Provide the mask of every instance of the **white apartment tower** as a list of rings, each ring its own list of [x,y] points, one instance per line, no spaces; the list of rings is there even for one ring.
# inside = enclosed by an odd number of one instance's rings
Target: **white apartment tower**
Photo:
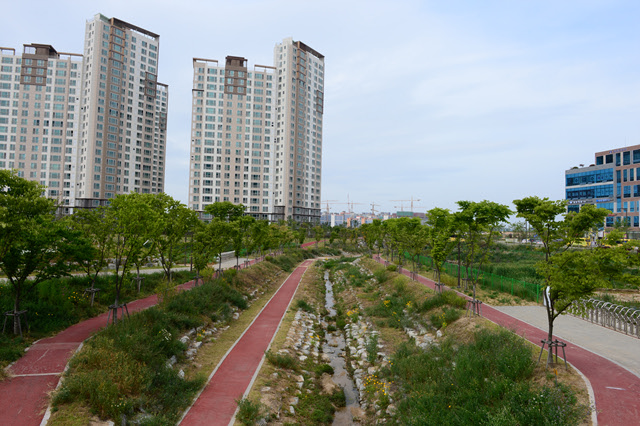
[[[93,207],[105,204],[117,194],[133,192],[146,193],[158,193],[164,190],[168,88],[157,81],[158,69],[159,35],[115,18],[108,18],[99,14],[86,23],[82,88],[80,110],[80,131],[76,206],[81,207]]]
[[[0,169],[17,169],[19,176],[37,182],[47,187],[46,195],[57,200],[66,213],[75,205],[77,158],[81,81],[82,55],[59,52],[51,45],[39,44],[25,44],[23,53],[18,56],[13,48],[0,48]]]
[[[319,224],[321,207],[322,133],[324,101],[324,56],[301,42],[288,38],[274,48],[274,64],[277,69],[276,163],[275,184],[275,213],[282,219],[292,218],[295,222],[310,222]]]
[[[324,79],[324,57],[304,44],[289,38],[275,46],[274,66],[254,65],[251,69],[243,57],[227,56],[224,65],[213,59],[193,58],[194,67],[189,195],[189,207],[200,212],[212,202],[227,201],[247,206],[246,213],[260,219],[274,221],[291,219],[300,222],[319,223],[321,192],[322,129]]]
[[[189,198],[189,208],[200,211],[213,202],[227,201],[247,206],[246,213],[258,219],[271,220],[273,212],[273,172],[274,150],[273,137],[275,93],[274,87],[275,71],[271,66],[255,65],[251,70],[247,66],[247,61],[244,57],[227,56],[224,64],[219,64],[217,60],[193,58],[194,67]]]

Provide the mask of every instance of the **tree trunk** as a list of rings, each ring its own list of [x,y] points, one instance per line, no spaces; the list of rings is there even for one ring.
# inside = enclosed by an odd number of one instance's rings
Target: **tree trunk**
[[[16,297],[14,301],[14,314],[13,321],[14,335],[16,335],[20,334],[20,330],[19,321],[20,321],[19,317],[17,314],[18,310],[19,312],[20,298],[20,293],[19,286],[16,292]]]
[[[461,245],[459,241],[458,242],[458,288],[461,288]]]
[[[543,295],[545,302],[547,312],[548,322],[548,334],[547,339],[549,345],[553,340],[553,333],[554,319],[555,321],[554,315],[553,302],[547,294],[545,288],[545,292]],[[548,347],[548,351],[547,364],[553,363],[553,356],[551,348],[552,347]]]

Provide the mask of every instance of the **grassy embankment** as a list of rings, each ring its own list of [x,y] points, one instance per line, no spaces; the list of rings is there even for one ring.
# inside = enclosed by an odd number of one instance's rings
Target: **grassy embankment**
[[[92,416],[120,421],[123,414],[129,420],[139,421],[143,424],[175,424],[221,358],[253,319],[283,281],[286,275],[276,263],[293,264],[317,254],[313,251],[293,251],[237,272],[233,270],[227,271],[221,279],[213,280],[191,290],[172,294],[160,305],[132,315],[129,319],[98,333],[84,345],[83,350],[73,358],[62,385],[54,395],[54,411],[50,425],[86,424]],[[195,343],[202,344],[194,358],[188,358],[184,350]],[[180,336],[191,337],[186,344],[180,341]],[[167,363],[173,356],[176,362],[172,367]]]
[[[32,291],[24,295],[20,309],[27,309],[28,332],[23,324],[23,337],[12,335],[12,324],[7,323],[7,332],[0,335],[0,376],[5,366],[21,357],[25,349],[35,341],[52,335],[72,325],[105,312],[115,299],[114,283],[115,279],[113,274],[97,276],[95,287],[102,290],[96,297],[94,305],[90,306],[90,296],[83,291],[90,286],[90,280],[85,276],[77,276],[48,280],[41,283]],[[146,274],[139,294],[134,281],[129,279],[121,291],[121,301],[128,302],[154,294],[165,278],[162,272]],[[13,309],[14,300],[9,282],[0,284],[0,313]],[[188,271],[178,271],[173,273],[174,283],[180,284],[191,280],[194,274]]]
[[[324,301],[322,295],[323,282],[319,273],[307,296],[299,295],[318,312],[322,312],[329,329],[347,330],[359,325],[368,330],[364,350],[358,355],[347,350],[346,356],[352,372],[357,369],[366,371],[362,401],[366,411],[359,414],[364,422],[385,418],[395,423],[406,424],[576,424],[586,420],[588,399],[584,384],[575,371],[558,370],[558,376],[535,364],[537,350],[526,341],[478,317],[463,317],[465,302],[450,291],[438,296],[427,288],[369,260],[363,260],[359,266],[344,260],[327,262],[334,285],[337,315],[332,318],[322,308]],[[259,411],[261,398],[281,381],[286,382],[284,400],[298,394],[292,378],[296,371],[270,364],[262,370],[247,403]],[[268,408],[280,407],[279,411],[269,413],[273,421],[279,412],[276,424],[284,424],[290,420],[327,425],[331,421],[312,421],[307,417],[294,416],[283,413],[286,402],[261,408],[263,417]],[[271,350],[290,349],[285,338],[290,323],[286,320]],[[438,342],[421,349],[415,345],[419,338],[423,343],[426,335]],[[437,329],[443,334],[439,339],[433,336]],[[296,309],[286,315],[292,319]]]

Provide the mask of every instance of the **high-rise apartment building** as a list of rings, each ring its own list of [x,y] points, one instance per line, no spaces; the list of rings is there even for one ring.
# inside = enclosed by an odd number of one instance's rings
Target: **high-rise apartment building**
[[[53,46],[42,44],[25,44],[22,55],[17,55],[13,48],[0,48],[0,169],[17,169],[19,176],[47,186],[46,196],[57,199],[66,211],[75,205],[76,193],[77,148],[78,144],[81,81],[82,55],[58,52]]]
[[[164,190],[168,87],[157,81],[159,35],[117,19],[98,15],[86,23],[84,55],[59,52],[48,44],[24,44],[24,52],[19,56],[12,48],[0,48],[0,168],[17,169],[20,176],[47,186],[47,196],[59,199],[66,214],[76,207],[88,208],[105,204],[116,195],[129,192],[158,193]]]
[[[290,219],[300,222],[320,223],[323,95],[324,91],[324,56],[302,43],[289,38],[274,47],[274,66],[258,65],[249,68],[245,57],[227,56],[224,65],[213,59],[194,58],[191,153],[189,192],[189,208],[200,211],[213,202],[228,201],[246,206],[246,213],[258,218],[274,221]]]
[[[274,64],[277,70],[276,139],[276,165],[274,193],[275,202],[274,209],[275,216],[279,219],[291,218],[297,222],[306,222],[319,223],[320,219],[323,114],[324,108],[324,56],[303,43],[288,37],[274,47]]]
[[[82,207],[92,207],[103,204],[118,194],[131,192],[148,193],[158,193],[164,190],[168,88],[157,81],[158,69],[159,35],[123,21],[98,14],[86,24],[80,112],[80,132],[77,183],[77,206]]]
[[[195,210],[203,210],[205,206],[214,202],[229,201],[235,204],[244,204],[247,208],[246,212],[258,219],[272,220],[273,210],[273,177],[274,145],[273,140],[275,93],[274,87],[275,71],[273,67],[258,65],[248,70],[246,58],[227,55],[224,65],[215,60],[194,58],[193,63],[194,68],[189,196],[189,206]]]

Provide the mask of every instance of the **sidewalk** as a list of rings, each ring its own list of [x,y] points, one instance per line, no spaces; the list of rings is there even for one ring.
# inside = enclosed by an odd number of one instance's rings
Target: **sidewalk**
[[[588,379],[593,389],[598,423],[602,425],[629,425],[640,424],[640,377],[632,372],[638,362],[639,352],[634,352],[638,339],[617,333],[622,339],[615,339],[610,334],[615,332],[583,320],[568,318],[580,322],[566,321],[562,317],[562,324],[556,329],[563,333],[563,338],[567,344],[565,349],[568,361]],[[481,312],[484,317],[495,323],[511,330],[538,346],[547,337],[546,326],[546,315],[542,312],[541,321],[534,309],[529,310],[506,307],[493,307],[483,303]],[[417,281],[433,289],[436,287],[434,282],[422,276],[417,276]],[[385,262],[378,256],[374,256],[374,261]],[[410,272],[403,268],[403,274],[409,276]],[[612,346],[608,343],[616,341],[619,346]],[[619,364],[613,361],[614,356],[622,362]],[[470,299],[466,295],[459,293],[463,297]],[[572,340],[566,339],[564,336],[570,336]]]
[[[561,315],[554,322],[554,336],[562,341],[570,342],[578,346],[585,348],[610,360],[629,370],[640,378],[640,339],[613,330],[570,315]],[[548,327],[545,306],[497,306],[493,308],[510,316],[546,331]],[[566,354],[570,361],[570,354]]]
[[[49,393],[55,389],[64,370],[69,360],[80,347],[82,343],[94,333],[105,327],[107,323],[107,312],[99,316],[74,325],[51,337],[39,340],[29,347],[25,355],[7,369],[10,377],[0,383],[0,425],[4,426],[23,425],[32,425],[36,426],[42,423],[49,401]],[[154,295],[128,303],[128,309],[130,313],[136,312],[150,307],[157,304],[157,296]],[[234,267],[237,259],[233,258],[223,262],[223,267]],[[177,286],[181,289],[189,289],[193,287],[194,281]],[[239,265],[244,266],[244,258]]]
[[[263,360],[265,352],[269,347],[273,338],[307,268],[312,264],[314,260],[306,260],[294,270],[251,324],[228,352],[209,378],[208,383],[189,410],[185,414],[180,424],[187,426],[198,425],[228,425],[232,421],[237,408],[236,400],[241,399],[253,381]]]

